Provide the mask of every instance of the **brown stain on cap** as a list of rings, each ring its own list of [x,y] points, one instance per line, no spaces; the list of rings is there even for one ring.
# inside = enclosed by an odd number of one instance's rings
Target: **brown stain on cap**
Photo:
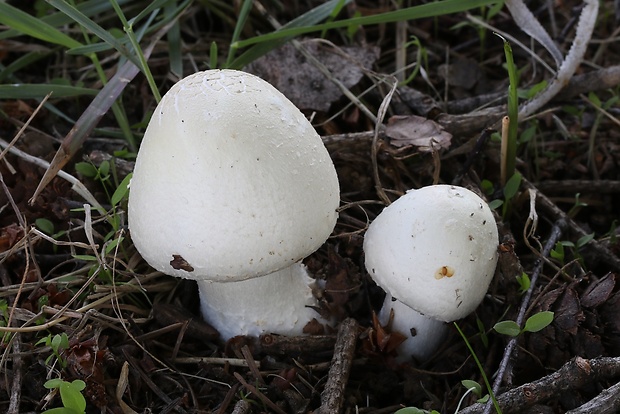
[[[437,280],[441,279],[445,277],[451,277],[455,274],[455,269],[449,266],[442,266],[435,272],[434,276]]]

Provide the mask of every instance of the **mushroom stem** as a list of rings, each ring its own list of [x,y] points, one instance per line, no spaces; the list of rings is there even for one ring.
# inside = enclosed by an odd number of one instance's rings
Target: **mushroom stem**
[[[394,309],[395,317],[393,328],[412,338],[397,351],[404,355],[406,348],[412,348],[411,353],[420,359],[433,353],[444,338],[440,335],[448,328],[442,322],[451,322],[463,318],[473,312],[483,299],[494,273],[498,258],[498,234],[495,219],[487,203],[470,190],[461,187],[446,185],[435,185],[409,191],[382,211],[369,226],[364,239],[365,265],[370,277],[391,296],[399,299],[393,302],[389,296],[381,313],[389,315],[390,309]],[[416,335],[410,334],[414,328]]]
[[[268,333],[287,335],[302,335],[305,326],[314,319],[322,323],[327,323],[313,307],[319,306],[312,290],[317,282],[308,275],[305,265],[299,262],[291,266],[261,277],[233,282],[214,282],[200,279],[198,283],[203,317],[215,328],[219,331],[223,339],[227,340],[238,335],[258,336]]]
[[[429,358],[436,352],[447,335],[448,327],[446,323],[442,321],[429,318],[411,308],[398,300],[387,294],[378,316],[381,324],[386,326],[390,321],[390,315],[393,314],[391,322],[391,331],[396,331],[402,334],[407,338],[397,349],[398,354],[396,358],[397,362],[409,362],[412,356],[418,360],[423,361]]]

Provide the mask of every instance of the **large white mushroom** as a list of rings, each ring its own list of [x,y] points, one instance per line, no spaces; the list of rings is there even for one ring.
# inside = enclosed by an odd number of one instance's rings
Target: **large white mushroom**
[[[461,187],[446,185],[434,185],[410,191],[382,211],[370,225],[364,240],[365,263],[368,272],[375,282],[386,291],[387,295],[379,315],[380,323],[386,324],[393,313],[392,329],[404,334],[407,339],[398,349],[400,361],[412,358],[425,359],[435,352],[443,339],[447,328],[445,323],[461,319],[475,310],[485,295],[497,264],[498,233],[494,217],[486,202],[471,191]]]
[[[227,339],[237,335],[259,335],[264,333],[299,334],[310,320],[321,318],[314,308],[317,303],[312,291],[312,282],[301,260],[321,246],[335,227],[339,202],[339,186],[334,166],[319,136],[305,117],[284,95],[262,79],[247,73],[231,70],[209,70],[188,76],[174,85],[157,106],[141,143],[130,188],[128,218],[132,239],[138,251],[152,267],[169,275],[196,280],[200,289],[202,315]]]

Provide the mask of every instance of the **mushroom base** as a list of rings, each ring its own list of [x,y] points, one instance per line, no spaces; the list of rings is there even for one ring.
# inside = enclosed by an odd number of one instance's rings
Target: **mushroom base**
[[[412,309],[398,300],[394,299],[388,294],[385,299],[382,308],[379,313],[379,320],[382,325],[388,325],[391,311],[393,309],[394,315],[391,326],[391,331],[396,331],[402,334],[407,338],[397,349],[398,355],[395,359],[399,362],[408,362],[413,357],[420,361],[426,360],[434,354],[439,348],[447,336],[448,328],[447,324],[438,320],[431,319]]]
[[[222,338],[226,340],[239,335],[258,336],[268,333],[293,336],[302,334],[305,326],[314,319],[323,324],[327,323],[313,307],[319,306],[313,294],[312,289],[316,281],[309,276],[305,266],[299,262],[292,266],[267,275],[242,281],[225,283],[221,282],[198,281],[202,314],[206,321],[219,331]]]

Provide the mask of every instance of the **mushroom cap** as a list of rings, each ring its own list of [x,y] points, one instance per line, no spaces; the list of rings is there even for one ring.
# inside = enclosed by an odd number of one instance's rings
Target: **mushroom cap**
[[[434,185],[410,191],[382,211],[370,225],[364,240],[365,262],[367,270],[376,283],[393,297],[428,317],[447,322],[459,319],[474,311],[485,295],[497,264],[498,233],[495,220],[486,202],[469,190],[461,187],[446,185]]]
[[[170,275],[198,280],[237,281],[270,273],[292,265],[321,246],[335,227],[339,202],[339,185],[334,166],[321,139],[305,116],[281,93],[262,79],[244,72],[231,70],[209,70],[191,75],[176,83],[165,95],[157,107],[147,128],[138,153],[129,195],[128,218],[132,239],[139,252],[153,268]]]

